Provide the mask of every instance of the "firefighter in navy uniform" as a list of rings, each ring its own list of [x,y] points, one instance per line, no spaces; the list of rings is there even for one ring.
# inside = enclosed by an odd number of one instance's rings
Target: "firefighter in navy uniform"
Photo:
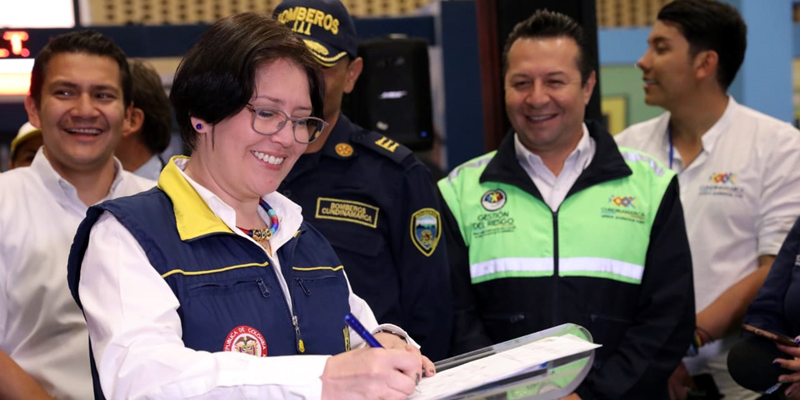
[[[302,37],[324,70],[326,88],[323,117],[330,125],[297,162],[278,190],[302,207],[304,219],[310,222],[328,238],[343,263],[354,292],[368,302],[378,321],[402,325],[422,347],[426,355],[435,361],[447,356],[452,314],[449,275],[441,228],[438,199],[429,171],[407,148],[380,134],[366,130],[354,124],[340,112],[342,95],[351,91],[363,67],[362,59],[357,56],[357,41],[354,25],[346,9],[339,1],[321,0],[286,0],[275,9],[274,16]]]

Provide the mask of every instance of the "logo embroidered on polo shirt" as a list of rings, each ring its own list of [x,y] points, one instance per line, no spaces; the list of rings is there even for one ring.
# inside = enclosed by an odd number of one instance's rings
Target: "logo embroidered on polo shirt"
[[[441,225],[440,214],[435,209],[429,208],[424,208],[414,213],[411,218],[411,235],[413,243],[422,254],[426,256],[430,256],[435,251],[441,235]]]
[[[699,195],[704,196],[710,195],[715,196],[722,196],[738,198],[742,198],[744,195],[744,189],[737,184],[737,175],[733,172],[716,172],[709,175],[708,184],[700,186]]]
[[[378,207],[363,203],[349,200],[319,197],[317,200],[317,204],[315,216],[318,219],[325,219],[356,223],[370,227],[375,228],[377,227],[378,214],[380,210]]]
[[[267,357],[267,344],[263,335],[257,330],[248,326],[243,325],[235,328],[226,336],[223,351],[227,351],[236,352],[253,355],[259,357]]]

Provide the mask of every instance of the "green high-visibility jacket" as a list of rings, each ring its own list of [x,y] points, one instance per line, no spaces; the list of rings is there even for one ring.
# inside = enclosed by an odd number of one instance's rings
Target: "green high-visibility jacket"
[[[460,353],[569,322],[585,326],[603,347],[597,350],[594,368],[577,393],[583,398],[646,399],[667,399],[667,379],[688,348],[694,329],[694,304],[691,263],[676,175],[647,154],[628,149],[618,149],[612,137],[598,125],[587,124],[597,152],[555,212],[543,201],[538,189],[516,159],[513,136],[508,135],[498,150],[461,165],[438,184],[448,209],[444,218],[449,249],[456,315],[453,351]]]

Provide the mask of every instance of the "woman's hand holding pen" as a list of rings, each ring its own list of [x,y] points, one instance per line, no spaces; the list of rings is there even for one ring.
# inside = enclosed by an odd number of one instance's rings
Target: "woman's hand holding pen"
[[[399,399],[405,399],[415,391],[417,380],[421,370],[421,363],[419,351],[415,353],[405,349],[387,348],[362,348],[339,354],[328,359],[321,377],[322,383],[322,400],[377,399],[390,400]]]

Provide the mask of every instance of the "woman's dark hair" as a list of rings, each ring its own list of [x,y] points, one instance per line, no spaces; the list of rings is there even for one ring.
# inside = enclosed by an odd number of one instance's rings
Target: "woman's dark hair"
[[[184,143],[193,150],[197,137],[189,117],[196,117],[211,124],[215,124],[241,111],[251,99],[256,89],[256,69],[279,59],[286,59],[296,64],[307,73],[313,116],[323,118],[324,83],[320,68],[302,40],[289,29],[267,15],[249,12],[221,19],[207,30],[186,54],[177,69],[170,95]]]

